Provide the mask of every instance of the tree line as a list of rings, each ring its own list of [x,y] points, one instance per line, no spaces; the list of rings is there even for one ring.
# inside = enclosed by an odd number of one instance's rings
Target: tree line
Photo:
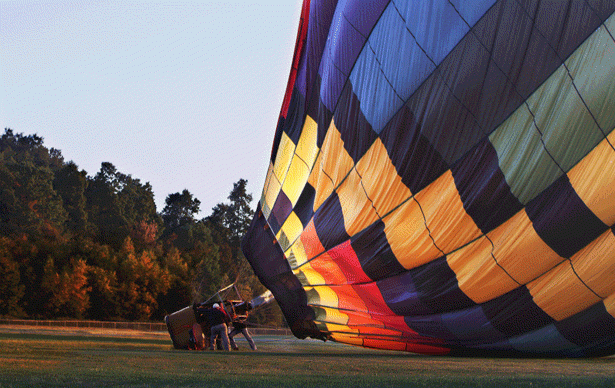
[[[216,205],[209,216],[199,219],[200,203],[187,189],[167,196],[163,210],[157,212],[152,186],[117,170],[112,163],[104,162],[96,174],[91,176],[71,161],[66,162],[58,149],[44,147],[43,138],[36,135],[25,135],[6,129],[0,140],[0,316],[45,319],[61,318],[144,321],[157,320],[194,302],[204,301],[222,287],[240,279],[237,285],[242,297],[248,299],[265,291],[241,253],[240,241],[253,216],[251,207],[252,195],[246,192],[246,179],[235,182],[228,198],[230,202]],[[284,322],[279,310],[269,310],[265,313],[254,313],[254,319],[262,324],[279,325]]]

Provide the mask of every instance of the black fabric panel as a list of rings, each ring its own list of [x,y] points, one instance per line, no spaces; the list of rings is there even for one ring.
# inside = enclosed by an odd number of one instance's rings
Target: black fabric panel
[[[481,304],[481,307],[495,329],[509,336],[513,336],[536,330],[554,322],[554,320],[534,303],[531,295],[526,287],[522,286],[488,302]]]
[[[334,117],[334,121],[337,128],[341,132],[341,137],[344,143],[344,147],[356,164],[367,151],[377,137],[377,134],[373,131],[371,126],[365,118],[361,109],[359,100],[352,90],[350,83],[347,83],[340,97]]]
[[[293,142],[295,144],[297,144],[302,130],[305,119],[306,107],[306,102],[304,96],[295,88],[292,93],[288,111],[284,124],[283,130]]]
[[[284,223],[292,211],[292,204],[284,192],[281,189],[273,207],[269,218],[275,218],[278,228],[274,228],[274,232],[277,233]],[[273,222],[272,227],[273,229]]]
[[[466,211],[483,233],[487,233],[503,223],[524,207],[511,192],[503,174],[499,167],[497,153],[488,139],[484,139],[481,143],[451,167],[456,186]]]
[[[604,304],[600,302],[586,310],[576,314],[570,317],[554,324],[563,337],[569,341],[583,348],[587,356],[604,356],[612,354],[615,348],[615,319],[606,310]]]
[[[349,239],[349,237],[345,229],[342,208],[337,193],[333,192],[323,203],[316,212],[314,216],[314,226],[321,243],[326,251],[336,246]]]
[[[315,190],[308,182],[306,184],[296,204],[295,203],[294,211],[300,220],[304,228],[307,226],[314,213],[313,208],[314,201],[315,195]]]
[[[357,256],[364,272],[373,280],[377,280],[395,275],[404,272],[405,268],[398,262],[389,245],[384,232],[384,223],[379,220],[351,238],[351,245]]]
[[[270,160],[272,164],[275,163],[275,160],[281,139],[284,132],[283,130],[285,122],[285,118],[281,116],[279,118],[274,137],[272,149]]]
[[[444,256],[433,261],[414,269],[410,270],[411,276],[416,290],[419,295],[420,300],[426,305],[435,313],[441,313],[459,310],[465,308],[476,305],[472,300],[463,293],[459,287],[455,274],[449,266]]]
[[[382,140],[394,165],[404,184],[414,193],[418,192],[450,168],[434,148],[430,145],[429,141],[420,135],[420,129],[417,125],[413,112],[404,106],[401,111],[390,121],[380,134]]]
[[[609,228],[597,217],[593,213],[578,196],[572,186],[567,176],[563,175],[548,188],[526,205],[526,212],[538,235],[556,252],[564,258],[569,258]]]
[[[303,321],[314,319],[314,311],[307,306],[307,297],[303,288],[297,277],[293,274],[289,265],[284,256],[279,244],[274,243],[275,237],[262,214],[259,202],[255,216],[242,242],[241,248],[245,256],[253,268],[255,273],[263,285],[272,292],[288,323],[292,327]]]

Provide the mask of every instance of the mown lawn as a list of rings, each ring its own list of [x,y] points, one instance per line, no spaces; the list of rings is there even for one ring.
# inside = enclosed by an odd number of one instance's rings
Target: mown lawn
[[[255,336],[259,350],[251,353],[242,337],[238,342],[243,350],[238,352],[182,351],[173,349],[170,339],[160,336],[133,336],[44,334],[0,331],[0,387],[102,387],[125,386],[148,387],[208,386],[219,387],[515,387],[562,387],[615,386],[615,358],[581,360],[525,359],[493,359],[436,357],[420,356],[406,353],[371,350],[333,343],[273,336]]]

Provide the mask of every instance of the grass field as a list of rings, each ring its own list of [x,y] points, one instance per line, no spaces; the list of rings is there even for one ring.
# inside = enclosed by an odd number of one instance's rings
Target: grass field
[[[207,386],[222,387],[504,387],[615,387],[615,358],[579,360],[527,359],[498,359],[431,357],[399,352],[379,351],[314,340],[302,340],[278,336],[255,336],[259,351],[251,352],[242,338],[237,341],[242,350],[237,352],[183,351],[173,349],[168,335],[136,332],[110,333],[14,329],[0,327],[0,387],[101,387],[124,386],[149,387]]]

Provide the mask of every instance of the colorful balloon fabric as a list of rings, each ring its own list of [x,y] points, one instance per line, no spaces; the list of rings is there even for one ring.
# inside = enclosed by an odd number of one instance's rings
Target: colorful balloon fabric
[[[447,355],[590,357],[615,354],[615,28],[615,1],[426,0],[304,0],[291,73],[275,135],[269,170],[256,214],[241,248],[264,285],[272,291],[294,334],[374,348]]]

